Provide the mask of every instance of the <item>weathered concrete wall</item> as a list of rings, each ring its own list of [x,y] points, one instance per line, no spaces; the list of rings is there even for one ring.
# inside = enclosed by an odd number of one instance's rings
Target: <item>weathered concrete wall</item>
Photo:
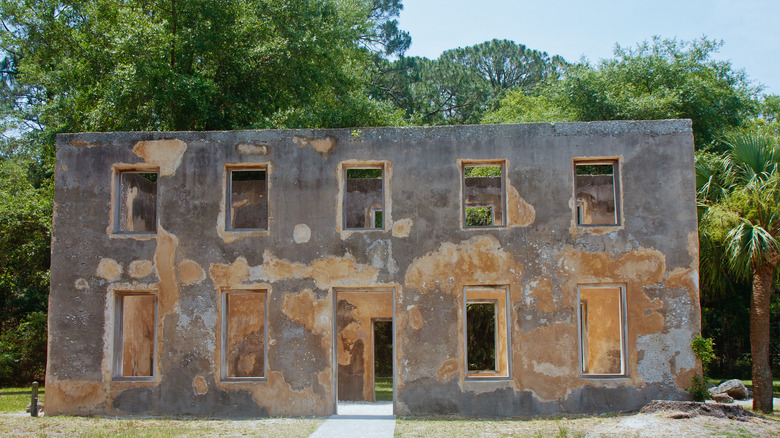
[[[681,398],[698,366],[688,343],[700,328],[693,146],[690,121],[658,121],[340,130],[67,134],[58,136],[50,305],[47,414],[182,414],[227,416],[328,415],[335,411],[339,365],[336,316],[340,288],[391,290],[395,336],[395,409],[399,415],[449,414],[519,416],[635,409],[654,398]],[[580,373],[579,291],[582,285],[616,285],[623,288],[625,375],[594,377]],[[506,345],[507,377],[467,378],[464,336],[464,290],[477,286],[504,287],[508,292]],[[223,337],[223,294],[230,291],[265,292],[263,378],[224,379]],[[117,296],[126,292],[151,294],[156,297],[154,362],[151,377],[122,378],[117,363]],[[574,185],[574,159],[615,159],[619,168],[618,225],[578,226]],[[464,228],[462,165],[477,160],[501,161],[505,166],[506,225],[493,228]],[[344,166],[365,165],[384,169],[384,230],[346,230],[343,222]],[[225,230],[228,169],[253,168],[254,162],[267,171],[268,230]],[[158,172],[157,231],[145,234],[116,233],[117,171]],[[261,332],[259,318],[247,330]],[[250,350],[260,355],[260,343]]]

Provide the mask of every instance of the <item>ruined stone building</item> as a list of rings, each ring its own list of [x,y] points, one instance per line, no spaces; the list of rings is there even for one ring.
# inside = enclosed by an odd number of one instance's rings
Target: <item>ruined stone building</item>
[[[373,400],[377,324],[391,322],[394,412],[409,416],[444,414],[523,416],[636,409],[654,398],[682,398],[698,366],[689,342],[700,329],[697,228],[691,123],[687,120],[482,126],[209,132],[88,133],[58,135],[52,257],[46,408],[48,414],[182,414],[228,416],[324,416],[334,413],[338,400]]]

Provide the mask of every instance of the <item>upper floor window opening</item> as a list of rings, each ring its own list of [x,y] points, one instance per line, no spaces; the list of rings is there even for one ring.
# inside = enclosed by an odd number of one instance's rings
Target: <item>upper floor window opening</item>
[[[159,169],[138,169],[136,170],[121,170],[116,173],[116,186],[114,228],[114,233],[145,234],[152,234],[157,232],[158,211],[158,183]]]
[[[618,162],[618,160],[575,160],[574,164],[576,208],[575,212],[577,225],[616,225],[620,224]]]
[[[365,166],[345,167],[343,210],[345,229],[372,229],[383,230],[385,226],[385,168],[381,166]]]
[[[464,163],[462,169],[462,220],[465,228],[503,227],[506,222],[506,214],[505,161],[477,161]]]
[[[268,173],[265,165],[256,167],[228,168],[228,186],[226,225],[226,230],[268,230]]]

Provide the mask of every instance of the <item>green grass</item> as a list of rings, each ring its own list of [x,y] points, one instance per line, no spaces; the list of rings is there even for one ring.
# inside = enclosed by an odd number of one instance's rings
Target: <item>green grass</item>
[[[375,395],[376,401],[393,401],[393,384],[392,377],[375,377]]]
[[[10,413],[24,411],[31,400],[31,387],[13,387],[9,388],[4,388],[0,389],[0,413]],[[44,395],[45,390],[42,386],[39,390],[39,402],[44,403]]]
[[[99,417],[75,417],[61,416],[34,418],[22,416],[0,417],[0,422],[3,436],[23,437],[60,437],[64,436],[93,437],[134,437],[157,438],[181,437],[221,436],[286,437],[308,437],[325,419],[307,418],[243,420],[174,419],[168,418],[123,419]]]

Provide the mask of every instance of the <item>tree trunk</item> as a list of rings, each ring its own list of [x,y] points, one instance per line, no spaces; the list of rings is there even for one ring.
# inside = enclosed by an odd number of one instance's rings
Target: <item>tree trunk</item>
[[[768,263],[761,267],[753,269],[753,281],[751,301],[750,326],[750,332],[752,363],[753,398],[753,410],[765,413],[773,413],[773,384],[770,357],[770,302],[772,290],[772,283],[775,263]]]

